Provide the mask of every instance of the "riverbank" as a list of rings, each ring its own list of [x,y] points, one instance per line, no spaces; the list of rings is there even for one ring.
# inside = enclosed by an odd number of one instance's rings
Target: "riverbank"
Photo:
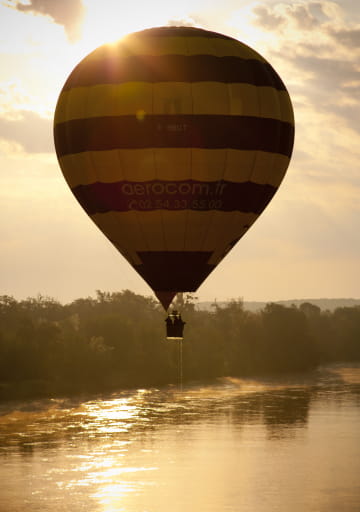
[[[121,389],[158,387],[179,382],[179,345],[165,339],[165,314],[154,300],[127,291],[117,293],[98,292],[96,299],[80,299],[64,306],[51,299],[42,297],[20,301],[6,296],[0,297],[0,400],[63,396],[85,393],[98,393]],[[182,315],[186,323],[182,351],[182,378],[184,382],[206,382],[222,377],[248,377],[310,371],[318,365],[342,361],[360,361],[360,308],[356,306],[322,312],[318,306],[307,303],[286,307],[272,302],[256,313],[246,310],[242,301],[235,300],[222,307],[215,305],[212,311],[198,311],[192,301],[187,301],[182,308]]]
[[[151,381],[140,377],[131,381],[120,377],[116,379],[110,377],[101,381],[64,382],[59,380],[29,379],[13,382],[0,382],[0,403],[5,403],[11,401],[19,401],[36,400],[58,398],[69,398],[84,395],[89,396],[110,393],[122,392],[127,390],[163,388],[171,385],[180,386],[179,380],[167,380],[160,378]],[[314,366],[299,372],[283,371],[249,375],[229,375],[215,376],[211,378],[197,379],[191,379],[183,381],[180,385],[208,385],[223,379],[231,381],[233,379],[255,379],[262,380],[288,378],[295,378],[305,375],[309,375],[321,367]],[[338,363],[336,365],[345,365],[350,363]]]

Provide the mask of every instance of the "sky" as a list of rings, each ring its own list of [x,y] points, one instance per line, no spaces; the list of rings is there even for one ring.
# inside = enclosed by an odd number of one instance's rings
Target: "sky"
[[[293,1],[214,0],[133,0],[0,0],[0,295],[10,295],[19,300],[41,294],[66,303],[80,297],[94,296],[96,290],[113,292],[129,289],[142,295],[153,296],[150,289],[84,213],[67,186],[57,163],[52,136],[53,115],[58,95],[69,73],[80,60],[99,45],[118,39],[127,33],[150,27],[172,24],[196,26],[233,36],[252,47],[270,61],[285,83],[292,99],[295,115],[296,129],[294,153],[286,176],[273,200],[250,230],[208,278],[195,295],[200,300],[221,300],[236,299],[268,301],[317,298],[360,298],[360,1],[297,0]]]

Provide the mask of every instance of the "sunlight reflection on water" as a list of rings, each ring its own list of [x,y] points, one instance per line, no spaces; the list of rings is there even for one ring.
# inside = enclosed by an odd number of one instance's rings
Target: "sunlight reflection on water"
[[[360,367],[338,366],[306,375],[274,379],[223,379],[211,384],[186,386],[182,392],[175,387],[118,392],[109,396],[7,403],[0,406],[0,512],[59,512],[65,510],[93,512],[184,512],[238,511],[247,512],[323,512],[358,512],[360,500],[358,477],[360,473]]]

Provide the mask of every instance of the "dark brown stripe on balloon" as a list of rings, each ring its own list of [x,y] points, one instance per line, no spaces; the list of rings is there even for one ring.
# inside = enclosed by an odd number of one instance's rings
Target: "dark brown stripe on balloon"
[[[270,64],[256,59],[245,59],[234,56],[219,57],[211,55],[162,55],[158,56],[146,55],[137,55],[129,57],[120,57],[115,54],[101,59],[86,59],[77,66],[69,77],[64,86],[63,90],[69,90],[76,87],[92,86],[103,84],[117,84],[131,81],[156,83],[161,82],[195,82],[212,81],[226,83],[244,83],[259,86],[269,86],[281,90],[285,90],[284,84]]]
[[[130,35],[130,37],[157,37],[161,36],[168,37],[197,37],[221,39],[227,40],[231,40],[238,44],[239,44],[239,41],[229,36],[219,33],[198,28],[199,27],[171,26],[167,26],[163,27],[157,27],[143,30]]]
[[[289,123],[274,119],[244,116],[218,115],[150,115],[139,121],[135,116],[101,117],[70,120],[56,125],[54,131],[56,149],[58,157],[89,151],[101,151],[117,149],[162,148],[203,148],[214,149],[227,148],[243,150],[259,150],[291,156],[294,133],[294,127]]]
[[[197,289],[214,268],[214,266],[207,263],[212,253],[196,251],[192,252],[174,251],[157,251],[152,252],[139,252],[137,253],[143,264],[134,266],[137,271],[150,286],[153,290],[160,291],[196,291]]]
[[[166,210],[178,211],[182,210],[205,211],[213,210],[222,211],[239,211],[239,212],[260,214],[274,195],[277,189],[271,185],[259,184],[251,182],[236,183],[222,180],[215,182],[202,182],[194,180],[176,181],[165,181],[156,180],[145,182],[134,182],[122,181],[114,183],[95,183],[87,185],[81,185],[74,188],[73,192],[79,202],[89,215],[114,211],[120,212]]]

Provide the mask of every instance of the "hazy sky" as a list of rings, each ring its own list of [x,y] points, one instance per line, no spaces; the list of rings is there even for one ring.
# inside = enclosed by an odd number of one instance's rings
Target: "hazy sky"
[[[40,293],[54,297],[64,302],[94,294],[96,289],[111,291],[127,289],[150,296],[151,290],[82,211],[64,181],[55,156],[52,138],[52,120],[56,101],[63,83],[77,62],[95,47],[135,30],[172,23],[195,25],[235,37],[253,47],[270,61],[287,85],[295,109],[296,135],[294,155],[285,179],[274,199],[256,223],[201,287],[196,295],[203,300],[219,300],[242,297],[246,300],[270,300],[330,297],[360,297],[360,47],[360,2],[356,0],[329,1],[325,0],[266,1],[238,0],[155,0],[149,1],[97,0],[0,0],[0,295],[8,294],[20,299]]]

